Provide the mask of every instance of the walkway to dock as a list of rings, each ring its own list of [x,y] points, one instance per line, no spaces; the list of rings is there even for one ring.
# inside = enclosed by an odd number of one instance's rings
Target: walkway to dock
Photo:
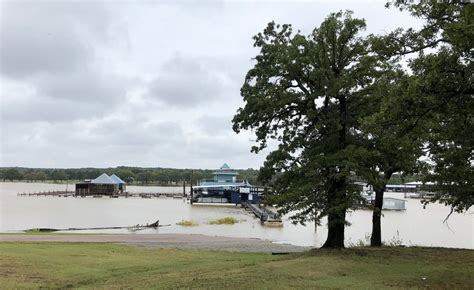
[[[280,216],[276,213],[265,207],[261,206],[257,204],[253,204],[248,201],[244,203],[244,206],[252,211],[261,221],[268,222],[281,222],[281,220]]]
[[[24,193],[18,193],[17,196],[51,196],[64,197],[73,196],[76,194],[72,191],[44,191],[42,192]]]

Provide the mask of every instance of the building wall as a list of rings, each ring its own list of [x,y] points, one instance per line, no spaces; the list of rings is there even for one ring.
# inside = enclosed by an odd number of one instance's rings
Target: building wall
[[[235,177],[236,179],[236,175],[221,174],[218,174],[214,175],[214,180],[219,181],[228,181],[232,182]]]
[[[76,190],[75,190],[77,195],[114,195],[114,194],[118,193],[119,189],[118,190],[118,185],[110,184],[99,184],[87,183],[85,184],[76,184]]]
[[[231,203],[239,204],[241,201],[241,194],[238,192],[232,192],[231,197]]]

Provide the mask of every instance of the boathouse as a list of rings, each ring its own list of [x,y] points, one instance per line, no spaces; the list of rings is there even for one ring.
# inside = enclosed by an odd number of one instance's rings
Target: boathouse
[[[122,193],[126,191],[126,182],[121,179],[121,178],[114,174],[109,177],[118,185],[118,189],[120,193]]]
[[[220,168],[213,173],[213,178],[201,180],[198,185],[193,187],[191,199],[193,203],[226,203],[239,204],[247,201],[251,203],[258,203],[261,199],[263,189],[252,185],[246,180],[238,180],[238,173],[231,169],[228,164],[224,163]]]
[[[124,192],[126,183],[117,176],[112,177],[104,173],[95,179],[89,181],[85,181],[80,183],[76,183],[75,190],[75,194],[79,196],[86,196],[103,195],[112,196],[117,195]]]
[[[382,209],[385,210],[406,210],[407,208],[407,201],[403,199],[401,199],[390,197],[384,197],[383,200],[383,204]],[[362,195],[363,200],[359,203],[358,203],[353,206],[358,207],[367,208],[367,207],[371,208],[376,205],[375,204],[375,195]]]

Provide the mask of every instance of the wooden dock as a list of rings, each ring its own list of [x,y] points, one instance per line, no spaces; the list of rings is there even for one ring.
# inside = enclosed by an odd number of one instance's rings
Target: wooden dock
[[[41,192],[25,193],[17,193],[17,196],[48,196],[65,197],[74,196],[75,194],[74,192],[70,191],[45,191]]]
[[[277,223],[281,223],[282,222],[280,217],[279,214],[263,206],[261,206],[257,204],[253,204],[247,201],[243,205],[252,212],[263,222]]]
[[[76,195],[76,193],[72,191],[42,191],[44,192],[21,193],[17,193],[17,196],[42,196],[65,197],[83,197],[104,198],[102,197],[117,198],[121,197],[128,198],[130,197],[133,198],[184,198],[183,193],[158,192],[160,193],[132,193],[128,192],[119,194],[110,195],[102,194],[104,195],[99,194],[91,195]]]

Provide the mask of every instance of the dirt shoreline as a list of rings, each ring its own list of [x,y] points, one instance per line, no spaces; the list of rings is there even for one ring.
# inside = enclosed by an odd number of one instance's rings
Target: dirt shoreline
[[[175,248],[241,252],[264,252],[271,253],[294,252],[301,252],[309,250],[311,248],[286,244],[274,243],[270,241],[266,240],[243,238],[236,238],[216,236],[209,236],[197,234],[64,234],[0,234],[0,242],[68,242],[91,243],[113,243],[140,246],[156,248]]]

